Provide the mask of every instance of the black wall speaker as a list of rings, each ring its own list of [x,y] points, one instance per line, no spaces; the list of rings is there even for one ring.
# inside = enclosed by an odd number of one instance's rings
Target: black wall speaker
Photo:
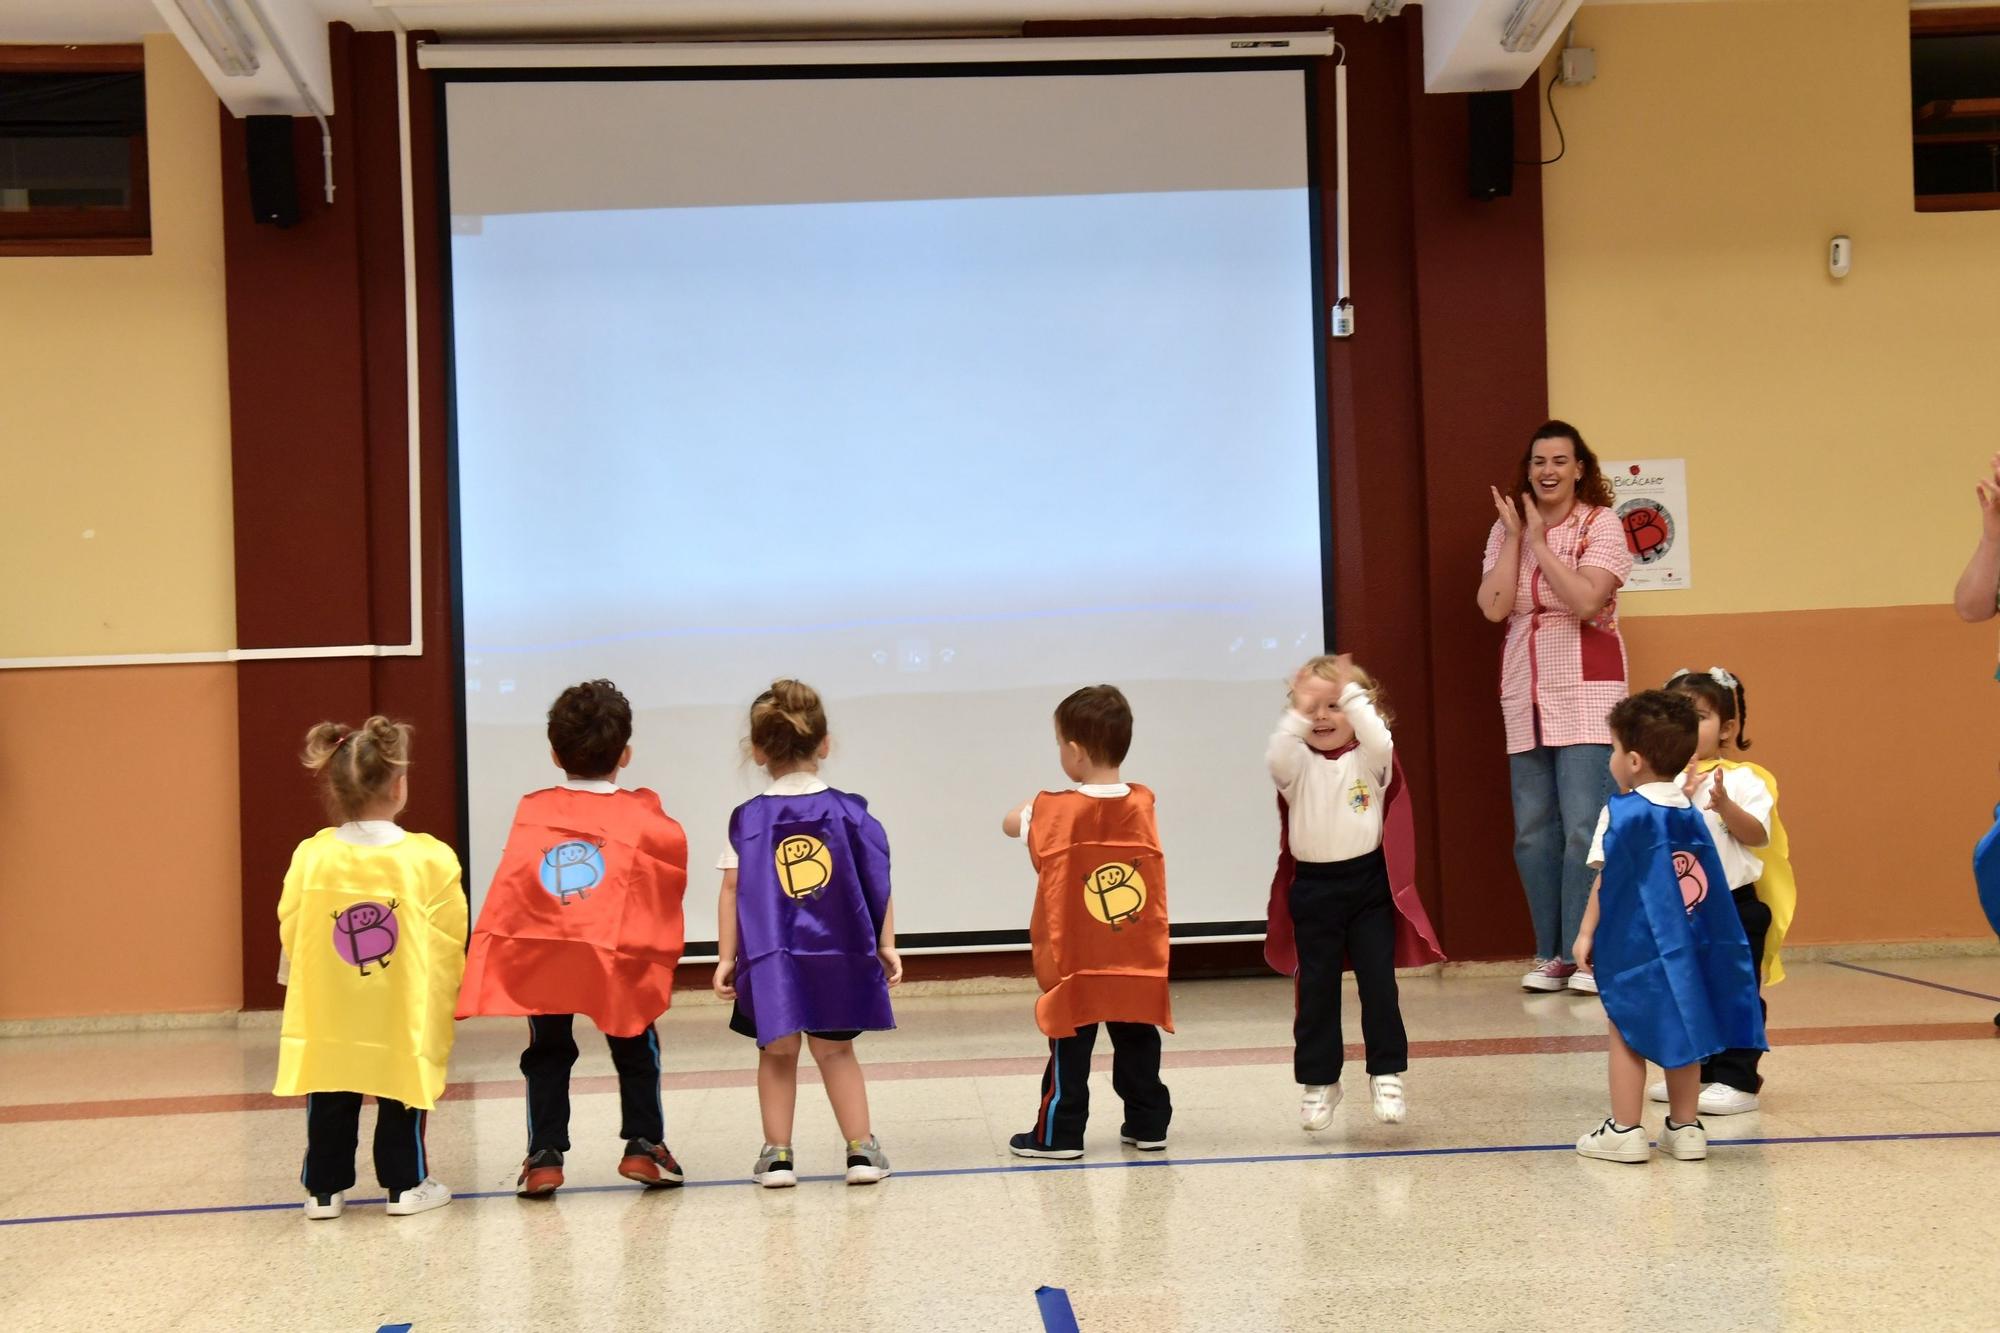
[[[1467,100],[1469,123],[1469,191],[1472,198],[1486,200],[1511,195],[1513,182],[1514,146],[1513,93],[1502,91],[1469,93]]]
[[[245,136],[249,191],[255,222],[284,228],[295,225],[300,219],[293,144],[293,118],[279,115],[253,115],[245,118]]]

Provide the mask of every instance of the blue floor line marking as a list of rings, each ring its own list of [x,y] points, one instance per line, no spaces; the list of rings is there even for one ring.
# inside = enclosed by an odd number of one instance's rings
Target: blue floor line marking
[[[412,1324],[408,1323],[384,1325],[379,1327],[376,1333],[411,1333]]]
[[[1829,965],[1883,978],[1896,980],[1959,995],[2000,1003],[2000,995],[1994,995],[1842,961],[1828,960]]]
[[[1079,1327],[1065,1289],[1056,1287],[1044,1286],[1036,1289],[1035,1296],[1045,1333],[1079,1333]]]
[[[899,1179],[938,1179],[993,1175],[1187,1167],[1462,1157],[1574,1151],[1574,1142],[1543,1144],[1481,1145],[1203,1157],[1154,1156],[1142,1159],[1091,1161],[1049,1161],[1002,1165],[904,1170],[894,1174]],[[1710,1140],[1711,1148],[2000,1139],[2000,1130],[1811,1135]],[[0,1227],[77,1222],[131,1220],[297,1210],[303,1201],[285,1202],[11,1218],[0,1218]],[[663,1193],[621,1185],[563,1186],[560,1195]],[[684,1188],[753,1188],[748,1176],[687,1181]],[[514,1189],[454,1194],[455,1202],[516,1197]],[[800,1175],[800,1183],[845,1183],[845,1174]],[[347,1200],[348,1208],[382,1206],[385,1198]],[[525,1207],[553,1206],[553,1199],[523,1202]]]

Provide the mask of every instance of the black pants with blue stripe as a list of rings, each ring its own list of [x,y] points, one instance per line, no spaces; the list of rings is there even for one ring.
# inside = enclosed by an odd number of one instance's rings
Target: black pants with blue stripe
[[[300,1181],[310,1195],[328,1195],[352,1189],[357,1181],[355,1159],[363,1094],[352,1092],[319,1092],[308,1097],[308,1148]],[[428,1173],[424,1137],[428,1114],[392,1099],[376,1097],[378,1110],[373,1145],[374,1167],[377,1181],[384,1189],[395,1193],[418,1186]]]
[[[569,1152],[570,1072],[580,1053],[573,1036],[573,1014],[530,1016],[531,1040],[519,1063],[527,1082],[529,1156],[548,1148]],[[622,1119],[621,1138],[665,1142],[660,1086],[661,1067],[657,1032],[652,1026],[632,1037],[605,1037],[618,1079]]]
[[[1124,1104],[1123,1135],[1146,1141],[1165,1140],[1172,1115],[1172,1099],[1160,1076],[1162,1045],[1160,1029],[1148,1024],[1109,1022],[1106,1026],[1113,1048],[1112,1087]],[[1089,1110],[1089,1075],[1099,1024],[1081,1026],[1074,1035],[1050,1040],[1051,1055],[1042,1080],[1042,1098],[1032,1135],[1040,1146],[1054,1148],[1082,1148]]]

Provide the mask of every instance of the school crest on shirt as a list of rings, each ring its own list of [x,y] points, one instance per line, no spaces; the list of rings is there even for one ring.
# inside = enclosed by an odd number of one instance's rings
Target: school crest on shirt
[[[1097,868],[1084,877],[1084,898],[1086,907],[1092,917],[1116,931],[1124,922],[1135,918],[1144,910],[1149,891],[1143,876],[1133,864],[1113,861]]]
[[[1347,803],[1351,811],[1356,814],[1364,814],[1372,807],[1372,792],[1364,780],[1357,778],[1347,794]]]

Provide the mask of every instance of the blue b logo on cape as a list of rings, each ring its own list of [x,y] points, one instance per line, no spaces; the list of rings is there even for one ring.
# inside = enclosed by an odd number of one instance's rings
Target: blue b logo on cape
[[[539,881],[544,889],[566,907],[572,896],[587,899],[588,891],[598,886],[604,878],[606,867],[601,846],[586,841],[570,840],[547,849],[543,854],[539,868]]]

